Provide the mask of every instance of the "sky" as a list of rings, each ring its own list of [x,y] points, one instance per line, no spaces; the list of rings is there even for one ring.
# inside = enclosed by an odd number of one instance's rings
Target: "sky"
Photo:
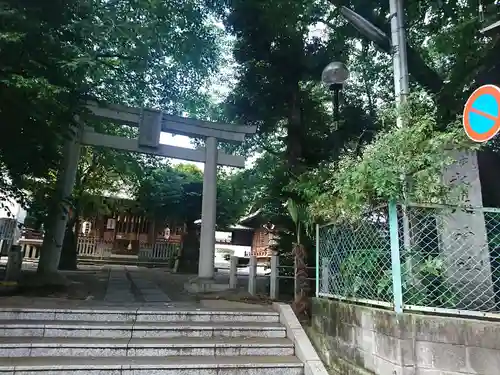
[[[194,147],[191,143],[191,139],[188,136],[174,135],[170,133],[166,133],[162,132],[160,136],[160,143],[163,144],[169,145],[186,148],[194,149]],[[200,163],[177,159],[168,159],[171,163],[175,165],[180,164],[191,164],[197,166],[200,170],[204,171],[204,164]],[[251,155],[245,159],[245,168],[251,168],[252,166],[258,158],[260,154]],[[235,168],[227,167],[230,171],[231,170],[235,171]]]
[[[167,133],[162,132],[160,136],[160,143],[163,144],[169,145],[186,148],[194,149],[194,147],[191,143],[191,139],[189,137],[180,135],[174,135]],[[195,165],[202,170],[204,169],[204,163],[199,163],[176,159],[169,159],[172,164],[191,164]]]

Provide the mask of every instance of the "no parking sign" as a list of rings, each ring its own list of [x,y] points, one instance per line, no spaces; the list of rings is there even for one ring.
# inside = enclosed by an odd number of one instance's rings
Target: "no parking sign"
[[[474,91],[467,101],[464,109],[463,120],[464,129],[468,137],[475,142],[486,142],[495,136],[500,131],[500,88],[494,85],[484,85]]]

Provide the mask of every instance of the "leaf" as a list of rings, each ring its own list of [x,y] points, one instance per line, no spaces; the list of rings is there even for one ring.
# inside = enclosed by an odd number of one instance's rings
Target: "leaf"
[[[299,221],[299,210],[297,205],[292,199],[288,199],[287,204],[287,208],[290,215],[295,224],[298,225]]]

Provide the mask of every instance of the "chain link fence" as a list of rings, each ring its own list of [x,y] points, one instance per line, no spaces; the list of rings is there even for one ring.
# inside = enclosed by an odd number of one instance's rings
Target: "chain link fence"
[[[413,205],[404,210],[398,206],[398,228],[400,251],[402,298],[405,309],[443,309],[466,310],[481,312],[500,312],[499,296],[500,227],[500,210],[485,208],[474,208],[466,209],[453,207]]]
[[[359,222],[346,224],[330,224],[319,227],[318,234],[319,292],[319,296],[347,299],[379,305],[390,305],[393,300],[390,242],[388,212],[386,207],[381,208],[366,213]]]
[[[330,297],[392,307],[397,311],[410,310],[472,315],[500,314],[500,209],[480,208],[465,208],[425,205],[398,206],[393,205],[368,213],[355,224],[330,224],[318,228],[319,296]]]

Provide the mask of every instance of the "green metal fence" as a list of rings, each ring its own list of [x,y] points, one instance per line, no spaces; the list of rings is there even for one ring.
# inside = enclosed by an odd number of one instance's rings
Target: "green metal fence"
[[[429,205],[415,205],[405,206],[391,204],[367,213],[355,224],[335,223],[317,227],[317,259],[318,263],[317,296],[341,299],[393,308],[397,312],[412,310],[479,316],[500,317],[500,245],[500,210],[487,208],[464,208]]]

